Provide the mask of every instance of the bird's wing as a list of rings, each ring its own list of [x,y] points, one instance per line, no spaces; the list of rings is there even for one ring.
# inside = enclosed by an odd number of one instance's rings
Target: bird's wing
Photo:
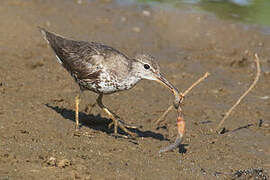
[[[95,81],[98,77],[101,71],[101,66],[102,62],[106,57],[101,52],[103,45],[98,43],[91,43],[80,41],[75,41],[67,39],[53,33],[49,32],[44,29],[40,28],[41,31],[45,38],[48,42],[54,51],[59,62],[74,76],[79,79],[86,79],[89,81]]]

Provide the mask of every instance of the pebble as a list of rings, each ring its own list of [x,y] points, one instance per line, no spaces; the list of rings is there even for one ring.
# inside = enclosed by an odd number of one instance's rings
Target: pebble
[[[77,0],[77,4],[82,4],[82,0]]]
[[[127,18],[125,17],[121,17],[121,21],[124,22],[128,21],[127,20]]]
[[[259,98],[263,100],[266,100],[270,98],[269,96],[260,96]]]
[[[264,45],[263,42],[259,42],[258,45],[258,46],[262,47]]]
[[[139,33],[141,30],[139,27],[134,27],[133,26],[132,31]]]
[[[142,14],[147,17],[149,17],[151,15],[150,11],[144,10],[143,10]]]
[[[55,157],[51,157],[45,162],[50,166],[56,166],[56,158]]]
[[[71,165],[71,161],[67,159],[58,160],[54,157],[51,157],[46,161],[47,165],[52,166],[58,167],[60,168],[64,168]]]
[[[256,123],[259,128],[265,129],[269,129],[270,127],[270,121],[266,120],[263,120],[261,119]]]
[[[269,179],[269,177],[267,173],[267,171],[262,168],[255,168],[257,169],[252,168],[251,169],[239,170],[236,171],[233,175],[232,179],[260,179],[265,180]]]
[[[71,165],[71,161],[67,159],[63,159],[59,161],[58,161],[56,165],[57,167],[64,168]]]

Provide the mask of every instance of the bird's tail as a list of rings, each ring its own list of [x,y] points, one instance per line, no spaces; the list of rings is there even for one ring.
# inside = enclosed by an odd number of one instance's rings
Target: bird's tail
[[[62,36],[55,33],[50,32],[46,30],[46,29],[39,26],[37,27],[42,34],[44,39],[51,45],[52,41],[55,41],[55,39],[60,39],[58,38],[63,39],[65,38],[63,37]]]
[[[38,30],[42,33],[43,37],[47,42],[48,40],[47,39],[47,31],[43,28],[39,26],[38,27],[37,26]],[[49,43],[50,42],[48,42],[48,43]]]
[[[66,39],[60,35],[59,35],[55,33],[50,32],[43,28],[38,26],[39,31],[42,33],[43,37],[51,47],[54,51],[56,55],[56,57],[59,63],[62,64],[63,64],[62,58],[62,54],[60,50],[58,49],[62,49],[61,48],[65,43]]]

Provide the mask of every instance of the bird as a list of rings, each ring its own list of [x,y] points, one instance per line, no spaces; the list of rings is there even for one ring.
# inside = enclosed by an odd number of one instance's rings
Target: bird
[[[75,118],[76,124],[74,129],[79,130],[79,105],[81,98],[81,93],[87,90],[99,94],[96,103],[112,120],[108,127],[114,126],[114,134],[118,135],[118,127],[130,136],[134,137],[137,135],[128,129],[135,128],[125,123],[112,111],[103,104],[102,100],[104,95],[112,94],[113,93],[130,89],[143,79],[156,81],[165,86],[173,92],[175,96],[180,95],[178,91],[161,73],[159,64],[157,63],[156,58],[148,54],[138,54],[131,58],[112,47],[96,42],[76,41],[46,30],[42,27],[38,27],[44,38],[52,49],[55,54],[57,61],[68,71],[80,88],[80,92],[75,98]],[[178,107],[180,101],[175,99],[174,106]]]

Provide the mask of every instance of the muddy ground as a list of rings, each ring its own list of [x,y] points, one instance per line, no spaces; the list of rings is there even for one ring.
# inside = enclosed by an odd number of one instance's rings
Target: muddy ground
[[[270,81],[270,38],[261,27],[217,19],[214,15],[199,11],[187,6],[177,9],[140,4],[124,3],[120,4],[114,1],[101,0],[97,1],[9,0],[1,0],[0,5],[0,167],[0,179],[170,179],[231,179],[238,170],[248,169],[255,174],[257,168],[263,168],[261,177],[270,171],[270,102],[269,97]],[[184,141],[179,149],[160,155],[158,153],[159,149],[174,141],[176,134],[176,111],[171,112],[158,129],[153,123],[173,101],[173,96],[169,91],[155,82],[143,81],[130,90],[105,96],[104,103],[118,114],[126,122],[142,126],[136,132],[139,137],[134,140],[112,137],[113,130],[107,127],[111,121],[96,107],[90,112],[88,105],[94,103],[97,95],[91,92],[84,92],[80,107],[80,118],[82,125],[79,134],[74,132],[74,97],[79,91],[78,87],[69,75],[57,62],[52,52],[37,30],[37,25],[71,38],[81,40],[102,42],[118,49],[128,55],[133,56],[138,52],[146,52],[156,56],[167,79],[182,91],[188,87],[207,71],[211,73],[210,77],[196,88],[186,97],[183,108],[187,127]],[[254,60],[255,51],[260,55],[262,71],[258,84],[223,124],[229,132],[219,135],[213,132],[225,113],[253,81],[256,71]],[[241,178],[248,178],[243,174]]]

